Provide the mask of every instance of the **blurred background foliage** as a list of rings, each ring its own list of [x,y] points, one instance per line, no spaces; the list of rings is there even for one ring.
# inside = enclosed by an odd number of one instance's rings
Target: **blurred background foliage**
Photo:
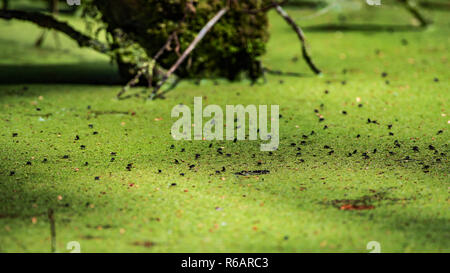
[[[70,6],[65,1],[45,0],[18,0],[12,1],[2,0],[9,3],[8,8],[30,11],[50,12],[55,10],[55,2],[59,3],[56,9],[61,14],[71,13],[83,18],[86,26],[84,32],[93,37],[107,42],[111,48],[109,55],[118,65],[121,76],[127,80],[133,78],[142,67],[151,65],[148,73],[154,73],[155,63],[151,60],[175,32],[177,37],[168,46],[157,62],[162,69],[168,69],[189,45],[201,29],[226,3],[222,0],[201,1],[173,0],[118,0],[114,1],[102,0],[81,0],[82,7]],[[233,6],[226,16],[219,21],[184,63],[176,70],[179,77],[200,78],[222,77],[233,80],[245,77],[255,80],[262,75],[261,56],[266,52],[266,43],[269,38],[267,12],[248,12],[264,8],[273,2],[269,0],[248,0],[244,1],[232,1]],[[301,25],[318,17],[325,16],[330,17],[332,21],[342,24],[353,23],[362,25],[367,18],[358,18],[358,10],[372,8],[363,0],[289,0],[282,3],[287,6],[304,10],[301,17],[297,15],[294,20]],[[445,0],[381,0],[382,5],[396,8],[413,7],[420,9],[449,9],[449,3]],[[425,23],[414,13],[409,24],[420,26]],[[323,26],[321,30],[331,29],[339,30],[339,26]]]

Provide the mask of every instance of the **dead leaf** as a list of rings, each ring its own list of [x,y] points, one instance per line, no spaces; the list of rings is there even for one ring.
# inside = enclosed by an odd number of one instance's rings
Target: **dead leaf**
[[[133,243],[133,245],[138,246],[142,246],[148,248],[149,248],[155,245],[155,243],[150,241],[145,241],[141,242],[137,241]]]
[[[340,210],[368,210],[376,208],[372,205],[359,205],[349,204],[345,204],[340,207]]]

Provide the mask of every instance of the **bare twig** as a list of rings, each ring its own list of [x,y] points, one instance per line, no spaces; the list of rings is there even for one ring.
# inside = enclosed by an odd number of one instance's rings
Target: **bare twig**
[[[49,208],[48,211],[48,217],[50,224],[51,242],[51,252],[54,253],[56,252],[56,231],[55,224],[54,213],[53,209]]]
[[[166,42],[159,50],[151,60],[145,65],[138,69],[134,78],[129,81],[122,89],[117,95],[118,99],[121,99],[122,95],[131,87],[137,84],[140,78],[144,75],[146,77],[148,84],[148,88],[152,87],[153,79],[155,75],[159,75],[162,71],[158,68],[158,64],[157,62],[160,56],[166,51],[171,51],[171,44],[174,40],[175,44],[175,48],[174,50],[178,57],[182,56],[179,51],[181,47],[178,37],[182,23],[185,22],[187,16],[196,13],[196,9],[194,5],[192,0],[186,2],[184,15],[179,25],[178,29],[173,32],[168,38]],[[150,74],[150,68],[152,64],[153,68]]]
[[[229,10],[228,6],[223,8],[204,26],[191,43],[188,47],[178,59],[175,64],[173,64],[171,68],[167,71],[161,80],[154,88],[152,93],[149,98],[151,99],[157,96],[158,91],[162,86],[179,66],[189,55],[195,48],[198,44],[215,24],[219,21],[222,16]]]
[[[140,77],[147,71],[148,67],[149,66],[144,66],[138,70],[136,74],[122,89],[117,95],[117,99],[121,99],[123,94],[131,87],[135,85],[139,82]]]
[[[181,44],[180,46],[180,41],[179,41],[177,33],[175,32],[174,34],[175,48],[174,50],[178,57],[182,56],[181,55],[180,52]]]
[[[165,44],[160,48],[151,61],[149,62],[145,65],[138,69],[135,76],[127,83],[117,95],[117,99],[121,99],[125,92],[131,87],[137,84],[138,83],[141,76],[145,74],[150,88],[153,80],[153,74],[158,73],[157,65],[157,61],[162,54],[169,48],[172,41],[176,36],[176,32],[173,32],[168,38]],[[154,67],[153,68],[152,73],[149,73],[150,66],[150,62],[151,62],[152,62]]]
[[[102,53],[107,53],[109,50],[108,46],[99,41],[81,33],[76,30],[67,24],[67,23],[56,20],[54,17],[36,12],[27,12],[15,10],[0,10],[0,18],[8,20],[15,19],[32,22],[42,27],[59,31],[64,33],[76,41],[80,47],[89,47],[93,49]]]
[[[176,35],[176,31],[169,36],[166,42],[163,47],[162,46],[158,52],[157,52],[153,58],[154,61],[157,61],[162,54],[167,50],[169,49],[170,45],[175,38],[177,34]]]
[[[280,5],[276,4],[275,8],[279,15],[284,18],[286,22],[290,25],[297,34],[298,37],[302,45],[302,54],[304,59],[312,71],[317,74],[321,74],[321,71],[316,67],[308,53],[307,49],[306,40],[305,36],[302,30],[294,21],[283,9]],[[274,4],[276,3],[275,1]]]

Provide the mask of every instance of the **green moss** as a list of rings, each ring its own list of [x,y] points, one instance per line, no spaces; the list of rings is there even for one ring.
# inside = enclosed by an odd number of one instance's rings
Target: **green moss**
[[[205,37],[189,58],[176,72],[180,77],[225,77],[229,79],[236,79],[242,72],[253,80],[261,76],[260,57],[265,53],[265,44],[268,38],[266,12],[249,14],[244,10],[254,10],[260,8],[264,1],[258,0],[250,0],[246,1],[239,1],[237,6],[233,5],[231,9],[214,27]],[[186,0],[166,1],[146,0],[130,1],[126,0],[116,1],[95,0],[94,2],[103,15],[102,20],[108,23],[109,31],[119,28],[136,41],[146,50],[149,56],[154,56],[166,42],[168,38],[174,31],[178,31],[179,51],[181,54],[194,39],[198,33],[205,25],[224,5],[224,1],[217,0],[213,1],[194,1],[195,7],[186,10]],[[158,62],[165,68],[169,68],[180,56],[173,50],[162,55]],[[176,44],[172,43],[171,48],[175,49]]]

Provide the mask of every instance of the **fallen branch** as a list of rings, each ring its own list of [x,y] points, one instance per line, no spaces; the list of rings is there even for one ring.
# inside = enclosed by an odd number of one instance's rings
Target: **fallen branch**
[[[162,86],[179,66],[189,55],[195,48],[198,44],[215,24],[219,21],[222,16],[229,10],[228,6],[223,8],[204,26],[191,43],[188,47],[178,59],[174,65],[167,71],[161,80],[154,88],[151,95],[150,94],[149,99],[152,99],[156,97],[159,90]]]
[[[284,18],[286,22],[290,25],[297,34],[298,37],[302,45],[302,54],[304,59],[312,71],[317,74],[321,74],[321,71],[316,67],[312,61],[311,57],[309,55],[307,50],[306,39],[302,30],[294,21],[282,8],[279,4],[276,4],[275,8],[279,15]]]
[[[12,19],[16,19],[31,22],[45,28],[52,29],[59,31],[67,35],[76,41],[80,47],[88,47],[93,49],[102,53],[107,53],[109,50],[108,46],[99,41],[81,33],[76,30],[66,23],[56,20],[54,17],[36,12],[27,12],[15,10],[0,10],[0,18],[8,20]]]
[[[430,22],[423,16],[422,15],[414,4],[413,4],[408,0],[399,0],[400,3],[403,4],[406,9],[419,21],[421,26],[424,27],[426,27]]]

